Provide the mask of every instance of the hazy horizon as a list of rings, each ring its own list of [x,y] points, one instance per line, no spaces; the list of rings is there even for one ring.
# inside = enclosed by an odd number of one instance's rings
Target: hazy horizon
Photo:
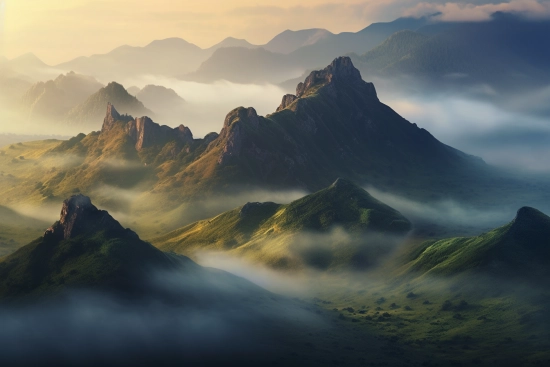
[[[550,16],[550,2],[546,0],[518,0],[506,1],[472,0],[467,3],[462,2],[409,0],[361,1],[347,0],[336,3],[325,0],[305,0],[298,5],[288,0],[277,1],[267,0],[260,5],[250,0],[231,1],[213,0],[200,3],[185,2],[176,4],[168,0],[154,2],[121,0],[88,2],[84,0],[63,1],[59,0],[44,1],[38,0],[0,0],[0,7],[5,6],[5,13],[0,12],[1,52],[10,59],[32,52],[49,65],[54,65],[81,56],[106,53],[121,45],[144,46],[154,40],[179,37],[202,48],[208,48],[228,37],[243,39],[258,45],[264,44],[280,33],[288,29],[295,30],[314,28],[324,28],[334,33],[356,32],[375,22],[391,21],[402,16],[420,16],[440,12],[439,19],[448,21],[463,20],[484,21],[497,11],[522,12],[532,17],[543,18]],[[144,26],[148,35],[144,38]],[[97,32],[100,24],[101,32]]]

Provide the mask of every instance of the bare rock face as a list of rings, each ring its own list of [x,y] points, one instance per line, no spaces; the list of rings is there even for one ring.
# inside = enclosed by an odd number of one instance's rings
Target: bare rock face
[[[336,82],[343,82],[348,84],[359,83],[365,83],[362,79],[359,70],[355,68],[350,58],[348,57],[338,57],[329,65],[325,69],[317,71],[313,71],[306,79],[303,83],[298,84],[296,92],[297,97],[303,96],[309,89],[318,84],[326,84]]]
[[[324,90],[332,97],[338,96],[334,84],[359,85],[368,86],[368,95],[377,100],[377,94],[373,84],[363,81],[359,70],[355,68],[349,57],[338,57],[329,65],[325,69],[311,72],[304,82],[299,83],[296,89],[296,95],[288,94],[283,97],[281,105],[278,107],[277,112],[285,109],[297,100],[306,95],[308,91],[317,86],[330,86]]]
[[[106,116],[105,116],[103,125],[101,131],[104,132],[109,131],[113,126],[116,121],[120,120],[121,116],[117,111],[114,106],[110,103],[108,103],[107,108]]]
[[[222,152],[218,160],[218,164],[222,165],[228,162],[231,158],[240,156],[246,128],[245,126],[250,128],[257,129],[259,126],[260,121],[256,111],[254,108],[248,108],[240,107],[230,112],[226,117],[223,128],[217,141],[223,144]]]
[[[82,195],[76,195],[64,201],[62,207],[60,216],[60,220],[51,227],[45,233],[45,238],[52,238],[60,240],[65,240],[73,238],[83,234],[94,232],[100,229],[109,233],[115,236],[129,236],[137,237],[137,234],[128,229],[124,229],[107,211],[97,209],[92,203],[89,197]]]
[[[277,109],[276,112],[283,110],[293,103],[293,102],[299,98],[296,95],[288,94],[287,94],[283,97],[281,104]]]
[[[156,145],[162,145],[171,140],[175,140],[184,144],[193,143],[193,135],[190,129],[181,124],[178,128],[173,128],[155,123],[148,117],[140,117],[126,123],[125,129],[127,134],[135,143],[135,147],[137,151]],[[122,118],[113,105],[109,102],[107,109],[106,117],[105,117],[102,129],[102,133],[108,132]]]

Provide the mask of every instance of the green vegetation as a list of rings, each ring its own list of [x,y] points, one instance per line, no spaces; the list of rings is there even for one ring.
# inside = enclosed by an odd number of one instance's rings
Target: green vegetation
[[[466,238],[454,238],[428,242],[423,245],[423,249],[410,264],[410,271],[428,275],[453,275],[471,272],[502,276],[508,276],[516,279],[527,278],[536,282],[544,282],[550,274],[548,270],[548,259],[550,259],[550,249],[548,245],[550,238],[550,218],[536,209],[525,207],[518,211],[516,218],[511,223],[476,237]]]
[[[65,202],[61,220],[57,222],[41,237],[0,260],[0,299],[31,296],[50,295],[68,287],[108,288],[113,287],[130,291],[139,284],[148,269],[157,268],[167,270],[186,264],[186,259],[162,253],[151,245],[140,240],[135,233],[122,227],[106,212],[100,211],[90,204],[80,203],[74,204],[79,197],[74,197]]]
[[[389,251],[392,242],[383,236],[402,236],[410,229],[410,222],[398,212],[370,196],[367,192],[349,181],[339,178],[334,184],[327,188],[286,205],[271,203],[250,203],[210,219],[197,222],[152,240],[153,245],[167,251],[173,251],[193,257],[196,252],[215,251],[227,251],[277,268],[290,269],[298,269],[308,265],[320,268],[348,268],[354,265],[360,267],[376,261],[380,253],[370,253],[373,242],[382,249],[377,250],[382,253]],[[317,233],[326,235],[332,239],[317,238],[308,240],[308,236],[314,236]],[[334,234],[334,230],[343,230]],[[384,244],[389,248],[384,251]]]

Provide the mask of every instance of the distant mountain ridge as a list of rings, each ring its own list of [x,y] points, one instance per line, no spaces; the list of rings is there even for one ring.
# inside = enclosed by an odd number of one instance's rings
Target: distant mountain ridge
[[[495,13],[490,21],[482,22],[461,22],[428,26],[412,32],[395,34],[375,49],[371,50],[359,57],[354,56],[353,60],[362,71],[390,78],[402,76],[413,76],[430,80],[434,83],[455,80],[455,83],[486,83],[499,90],[506,90],[536,86],[546,86],[550,79],[550,72],[547,67],[550,62],[550,41],[541,35],[550,33],[550,22],[546,20],[530,20],[517,15],[502,13]]]
[[[64,119],[71,109],[84,101],[91,95],[101,89],[104,86],[92,77],[89,77],[71,72],[64,75],[59,75],[56,79],[45,82],[39,82],[34,84],[26,91],[21,100],[21,106],[28,120],[35,120],[45,119],[55,123]]]
[[[304,70],[315,68],[328,63],[335,58],[350,53],[356,52],[363,53],[376,46],[393,33],[407,29],[417,29],[431,23],[431,16],[420,18],[400,18],[392,22],[382,23],[374,23],[357,33],[347,32],[336,34],[331,33],[323,29],[315,29],[296,31],[285,31],[260,48],[264,51],[248,48],[218,49],[196,71],[183,76],[185,80],[208,82],[223,79],[238,83],[279,83],[302,74]]]

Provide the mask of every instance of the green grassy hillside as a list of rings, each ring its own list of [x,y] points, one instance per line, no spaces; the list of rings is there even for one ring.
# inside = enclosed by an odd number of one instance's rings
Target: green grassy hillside
[[[322,269],[337,268],[364,267],[377,261],[379,256],[391,249],[391,242],[383,235],[400,237],[410,230],[410,223],[400,213],[375,199],[362,189],[351,182],[343,179],[338,179],[334,184],[327,188],[286,205],[271,203],[250,203],[210,219],[194,223],[152,240],[154,245],[164,250],[193,256],[197,253],[210,251],[225,252],[277,268],[286,269],[299,269],[309,266]],[[340,236],[334,235],[334,230],[342,230]],[[321,235],[331,237],[329,241]],[[373,247],[379,247],[375,252]]]
[[[519,210],[516,217],[511,223],[476,237],[444,239],[425,243],[422,249],[410,264],[410,271],[428,275],[454,275],[469,272],[477,273],[481,272],[497,276],[506,276],[517,279],[527,277],[533,281],[544,281],[550,274],[548,263],[550,259],[550,218],[536,209],[525,207]]]
[[[187,259],[162,253],[151,245],[140,240],[137,234],[123,227],[106,212],[97,209],[86,196],[78,195],[66,200],[63,205],[60,220],[47,230],[43,236],[0,260],[0,299],[45,295],[52,295],[63,289],[83,287],[88,288],[114,288],[129,291],[139,286],[147,272],[155,269],[172,270],[182,267],[192,268],[197,266]]]

